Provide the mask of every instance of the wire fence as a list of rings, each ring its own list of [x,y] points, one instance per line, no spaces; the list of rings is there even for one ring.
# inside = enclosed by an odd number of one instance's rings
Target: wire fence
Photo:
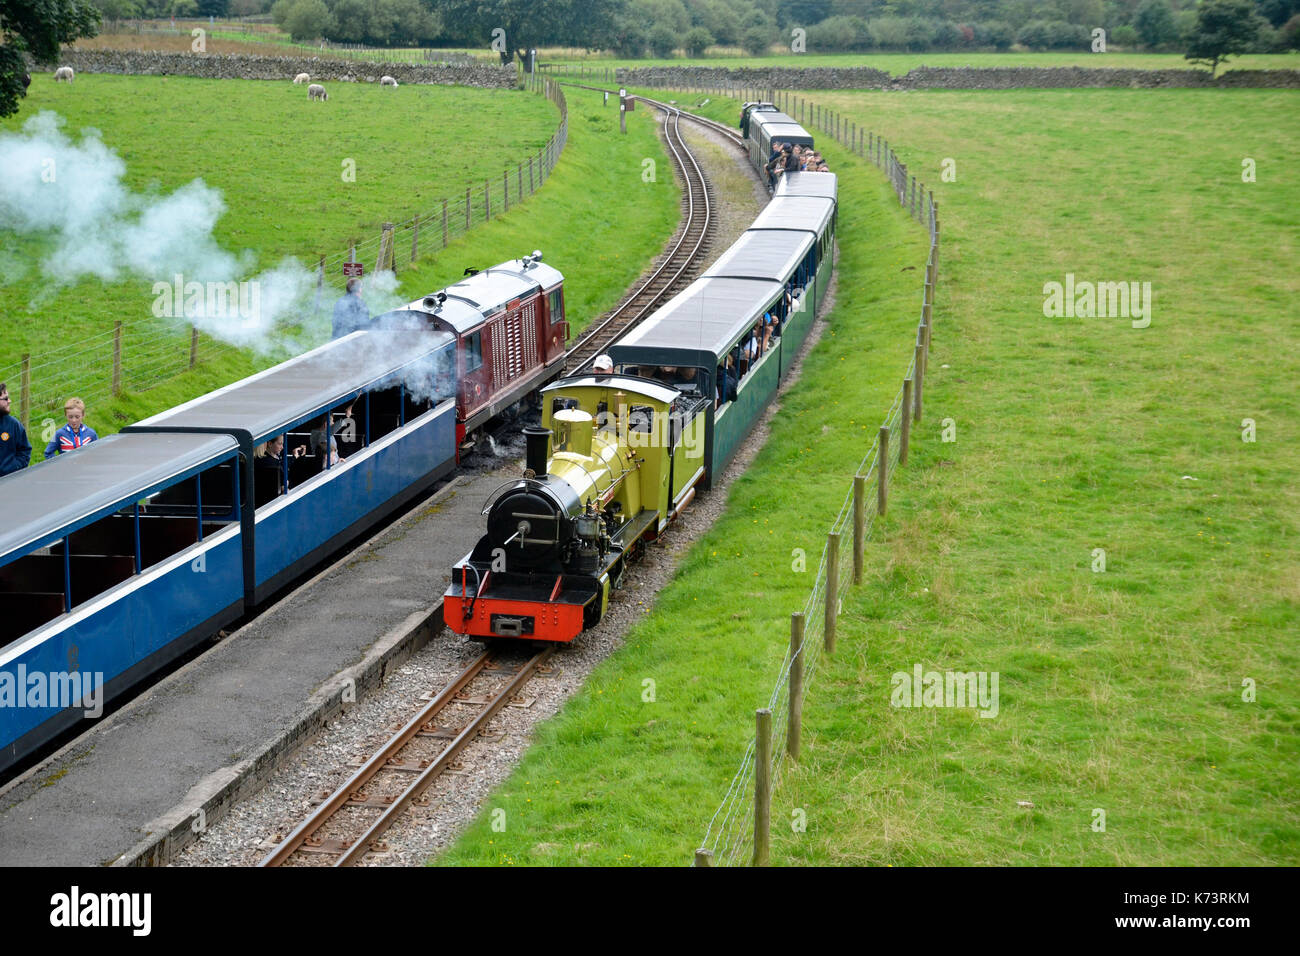
[[[75,395],[91,406],[100,406],[123,392],[139,392],[152,388],[200,365],[239,351],[237,347],[191,327],[187,329],[151,316],[116,322],[113,328],[80,339],[74,344],[20,357],[18,362],[0,366],[0,377],[16,400],[14,413],[28,430],[38,427],[34,438],[61,425],[64,400]],[[405,221],[384,223],[378,235],[352,242],[341,252],[317,257],[317,308],[330,276],[342,274],[344,262],[360,263],[365,271],[400,271],[413,265],[421,256],[441,249],[476,226],[498,216],[539,189],[551,175],[567,142],[568,120],[567,103],[559,83],[534,75],[525,77],[525,87],[553,101],[560,111],[560,123],[545,145],[496,177],[443,200],[430,211]]]
[[[767,865],[770,851],[770,801],[787,755],[798,760],[804,692],[825,653],[833,653],[842,596],[849,583],[862,583],[865,544],[878,517],[886,513],[890,481],[898,465],[907,463],[912,423],[921,421],[923,385],[930,345],[932,314],[939,259],[940,223],[933,195],[910,174],[884,139],[863,131],[834,112],[783,92],[714,87],[688,89],[681,92],[710,92],[778,103],[792,116],[806,115],[805,127],[826,134],[885,172],[902,207],[928,230],[930,239],[921,308],[912,359],[874,440],[863,457],[830,526],[813,586],[802,608],[791,616],[791,642],[765,707],[755,711],[755,732],[696,852],[695,865]]]

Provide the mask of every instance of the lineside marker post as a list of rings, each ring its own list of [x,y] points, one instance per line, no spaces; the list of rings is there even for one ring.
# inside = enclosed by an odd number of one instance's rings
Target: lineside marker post
[[[122,320],[116,320],[114,325],[113,338],[112,383],[111,389],[113,397],[119,395],[121,390],[121,358],[122,336]]]
[[[787,753],[797,763],[800,757],[804,664],[802,652],[805,626],[804,617],[801,612],[792,613],[790,647],[791,663],[789,693],[789,712],[787,736]]]
[[[877,513],[882,516],[886,514],[888,475],[890,430],[888,426],[881,426],[879,434],[879,454],[877,508]]]
[[[705,848],[696,849],[694,860],[695,867],[703,867],[707,868],[713,866],[713,851]]]
[[[827,553],[827,581],[825,595],[825,649],[828,654],[833,654],[835,647],[839,584],[839,532],[828,532]]]
[[[754,849],[753,866],[768,866],[770,857],[770,816],[772,751],[771,728],[771,709],[761,708],[756,711],[755,791],[754,814]]]
[[[909,377],[904,379],[903,385],[902,412],[900,419],[901,434],[900,443],[900,465],[907,465],[910,442],[910,412],[912,401],[913,380]]]
[[[865,524],[865,475],[855,475],[853,482],[853,511],[854,533],[853,570],[853,584],[861,584],[863,571]]]

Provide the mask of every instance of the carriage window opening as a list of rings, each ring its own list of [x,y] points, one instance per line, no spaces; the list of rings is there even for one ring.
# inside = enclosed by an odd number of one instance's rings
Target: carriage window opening
[[[482,332],[478,331],[469,336],[465,341],[465,368],[466,374],[472,373],[480,368],[483,363],[481,341]]]
[[[564,320],[562,289],[556,289],[549,293],[549,304],[551,323],[555,324]]]

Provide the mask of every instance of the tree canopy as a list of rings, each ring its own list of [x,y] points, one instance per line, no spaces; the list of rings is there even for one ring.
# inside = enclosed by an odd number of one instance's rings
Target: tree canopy
[[[1194,63],[1207,63],[1213,76],[1218,66],[1230,56],[1250,52],[1258,44],[1261,31],[1268,24],[1255,11],[1255,4],[1249,0],[1205,0],[1197,10],[1197,17],[1189,39],[1185,58]]]
[[[97,34],[101,16],[90,0],[0,0],[0,86],[0,117],[17,113],[20,101],[26,94],[27,67],[23,53],[28,53],[39,62],[52,63],[57,61],[62,43]]]

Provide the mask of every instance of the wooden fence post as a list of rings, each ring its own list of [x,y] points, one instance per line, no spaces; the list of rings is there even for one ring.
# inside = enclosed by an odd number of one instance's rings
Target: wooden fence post
[[[509,176],[508,170],[503,173],[503,212],[508,212],[509,208]]]
[[[752,866],[768,866],[770,857],[770,815],[772,750],[771,727],[771,710],[766,708],[756,710],[755,792],[754,811],[754,854]]]
[[[828,535],[827,552],[827,579],[825,595],[825,649],[827,653],[834,653],[835,646],[839,585],[838,581],[839,561],[839,534],[831,531]]]
[[[30,353],[24,353],[21,358],[20,391],[19,395],[21,412],[19,418],[25,429],[29,428],[30,418],[31,390],[31,358]]]
[[[853,511],[854,533],[853,568],[853,584],[861,584],[863,572],[865,526],[865,475],[855,475],[853,482]]]
[[[114,325],[113,338],[112,381],[112,396],[120,395],[121,387],[121,359],[122,337],[122,320],[116,320]]]
[[[485,199],[485,222],[490,221],[490,185],[489,181],[485,180],[485,187],[484,191]]]
[[[915,378],[914,389],[914,422],[920,422],[922,418],[922,410],[923,402],[922,398],[923,386],[923,349],[919,342],[915,347],[914,364],[914,374]]]
[[[466,187],[466,232],[471,228],[472,202],[471,187]]]
[[[696,850],[694,860],[695,867],[713,867],[713,851],[706,848],[701,848]]]
[[[800,754],[804,668],[804,661],[802,653],[805,627],[804,617],[801,612],[792,613],[790,645],[791,664],[788,707],[789,711],[787,734],[787,752],[794,761],[798,762]]]
[[[384,222],[381,229],[381,239],[375,271],[378,272],[391,265],[393,250],[394,224],[390,222]]]
[[[199,341],[199,331],[197,327],[191,326],[191,333],[188,368],[192,369],[196,367]]]
[[[877,513],[882,516],[886,513],[889,457],[889,448],[890,430],[888,426],[881,426],[879,433],[879,454],[877,504]]]
[[[900,465],[907,465],[910,442],[910,411],[912,400],[913,379],[909,377],[903,381],[903,393],[900,420],[901,435],[900,440]]]
[[[413,265],[418,259],[419,218],[418,214],[413,220],[413,228],[412,243],[410,261]]]

